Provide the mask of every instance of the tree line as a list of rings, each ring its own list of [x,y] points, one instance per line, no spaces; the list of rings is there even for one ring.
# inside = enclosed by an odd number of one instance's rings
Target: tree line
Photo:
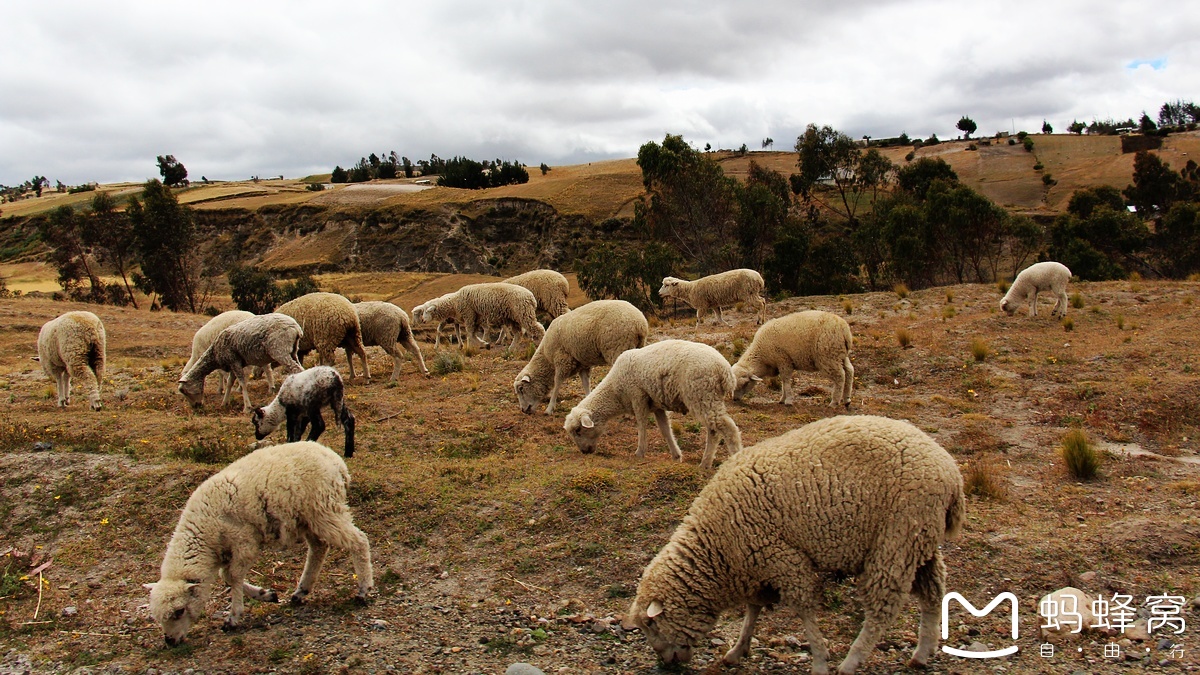
[[[362,158],[348,170],[336,165],[331,174],[331,183],[349,183],[364,182],[377,179],[411,178],[417,176],[438,176],[438,185],[471,189],[475,189],[525,183],[530,179],[526,167],[518,162],[502,161],[501,159],[477,161],[464,157],[455,157],[446,161],[432,153],[429,160],[418,160],[415,164],[407,157],[398,156],[394,150],[384,156],[373,154]],[[543,164],[542,174],[550,169]]]

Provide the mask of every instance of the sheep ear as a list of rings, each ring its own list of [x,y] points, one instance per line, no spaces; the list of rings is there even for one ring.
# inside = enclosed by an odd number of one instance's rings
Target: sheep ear
[[[656,600],[651,602],[646,611],[647,618],[655,618],[663,612],[663,605],[658,601]]]
[[[188,591],[190,595],[195,596],[199,594],[199,588],[200,584],[197,582],[188,582],[184,589]]]
[[[531,382],[531,378],[529,375],[525,375],[520,378],[520,381],[525,383],[529,383]]]
[[[143,588],[149,591],[153,591],[156,586],[157,586],[157,582],[153,582],[155,583],[146,583],[142,584]]]
[[[591,417],[589,413],[584,413],[580,419],[580,423],[583,428],[594,428],[594,422]]]
[[[756,382],[763,382],[762,378],[756,375],[751,375],[750,377],[751,381]]]

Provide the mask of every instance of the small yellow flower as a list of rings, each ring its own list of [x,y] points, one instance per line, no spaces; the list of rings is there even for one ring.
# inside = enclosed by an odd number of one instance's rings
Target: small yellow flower
[[[101,525],[108,525],[109,523],[109,519],[105,517],[101,519],[100,524]]]
[[[61,495],[56,495],[54,498],[56,501],[60,499],[61,499]]]
[[[314,654],[310,652],[310,653],[306,654],[303,658],[304,661],[308,661],[312,659],[314,656]]]

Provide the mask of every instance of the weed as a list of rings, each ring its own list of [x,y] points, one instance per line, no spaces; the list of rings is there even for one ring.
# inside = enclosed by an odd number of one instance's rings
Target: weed
[[[1118,314],[1116,318],[1116,323],[1118,330],[1124,330],[1125,326],[1125,320],[1124,315]]]
[[[611,470],[600,468],[594,468],[585,471],[570,478],[568,483],[570,488],[587,494],[602,495],[614,489],[617,480]]]
[[[1081,294],[1078,292],[1076,292],[1071,294],[1069,301],[1072,308],[1080,309],[1084,307],[1084,301]]]
[[[945,296],[947,303],[953,303],[955,296],[953,290],[947,290]]]
[[[201,436],[182,447],[172,447],[167,454],[174,459],[205,464],[223,464],[228,463],[238,456],[241,449],[234,439],[223,436],[215,438]]]
[[[952,305],[947,305],[943,307],[942,316],[944,321],[952,318],[956,316],[956,310]]]
[[[976,362],[984,362],[990,354],[990,349],[986,341],[979,337],[972,339],[970,346],[970,351],[973,357]]]
[[[474,357],[480,353],[479,349],[473,345],[469,341],[463,345],[461,352],[462,356],[467,357]]]
[[[740,358],[740,357],[744,352],[746,345],[745,340],[740,337],[735,337],[732,341],[732,349],[731,353],[734,359]]]
[[[627,598],[632,596],[632,593],[630,589],[624,585],[615,583],[610,585],[606,588],[606,593],[608,598],[612,599]]]
[[[465,438],[459,438],[448,442],[439,449],[439,453],[444,457],[454,459],[472,459],[503,452],[505,448],[502,440],[487,431],[479,431]]]
[[[898,297],[898,298],[903,299],[907,298],[910,292],[909,288],[905,284],[901,283],[897,283],[893,288],[894,291]]]
[[[974,457],[968,462],[964,476],[964,489],[967,494],[974,495],[990,500],[1003,501],[1007,495],[1007,490],[1003,476],[1003,471],[999,462],[990,453],[983,453]]]
[[[901,348],[909,348],[912,344],[912,334],[907,328],[898,328],[895,332],[897,342]]]
[[[1007,278],[1001,278],[996,280],[996,286],[1000,294],[1006,294],[1009,289],[1011,283]]]
[[[843,310],[846,315],[852,315],[853,311],[853,303],[848,299],[843,302]]]
[[[1072,317],[1064,317],[1062,320],[1062,325],[1065,331],[1069,332],[1073,331],[1074,327],[1074,323]]]
[[[292,654],[292,650],[286,647],[278,647],[269,652],[267,657],[270,662],[275,663],[280,663],[289,659]]]
[[[462,356],[458,352],[446,351],[437,354],[430,369],[435,375],[443,376],[455,372],[461,372],[464,368],[464,361]]]
[[[1080,480],[1090,480],[1097,477],[1101,463],[1101,456],[1094,448],[1084,432],[1079,429],[1072,429],[1063,438],[1061,448],[1061,454],[1068,472],[1074,478]]]

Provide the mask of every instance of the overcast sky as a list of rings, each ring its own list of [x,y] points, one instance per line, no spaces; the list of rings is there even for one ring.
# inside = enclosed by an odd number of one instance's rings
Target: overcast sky
[[[1069,0],[945,2],[935,0],[679,1],[443,0],[432,2],[109,2],[25,2],[6,7],[0,30],[0,182],[12,186],[39,174],[69,184],[157,178],[156,154],[175,154],[194,179],[244,179],[253,175],[298,177],[353,165],[363,155],[393,151],[410,158],[465,156],[557,165],[634,156],[642,143],[678,133],[695,146],[758,148],[770,136],[776,150],[790,150],[807,123],[828,124],[852,136],[954,137],[960,115],[973,117],[981,135],[1003,130],[1039,131],[1044,117],[1060,132],[1071,122],[1156,114],[1163,101],[1200,100],[1200,2],[1179,0],[1156,3]]]

